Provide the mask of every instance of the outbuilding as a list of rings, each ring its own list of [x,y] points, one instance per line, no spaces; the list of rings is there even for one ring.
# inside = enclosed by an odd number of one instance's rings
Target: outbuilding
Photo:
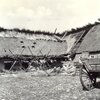
[[[74,60],[77,61],[81,58],[79,57],[86,58],[100,58],[100,24],[93,26],[86,35],[83,39],[79,47],[76,52],[76,55]]]

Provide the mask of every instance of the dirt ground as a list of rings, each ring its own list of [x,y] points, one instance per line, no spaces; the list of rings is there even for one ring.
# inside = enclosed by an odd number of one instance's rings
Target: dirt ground
[[[16,74],[8,74],[0,75],[0,100],[100,100],[100,91],[99,87],[94,89],[90,91],[83,91],[81,86],[80,81],[78,76],[58,75],[54,76],[53,75],[48,77],[48,76],[41,74],[43,75],[37,75],[32,73],[34,72],[19,72]]]

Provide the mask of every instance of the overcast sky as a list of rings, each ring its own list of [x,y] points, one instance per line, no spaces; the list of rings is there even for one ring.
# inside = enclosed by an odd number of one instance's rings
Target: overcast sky
[[[0,25],[1,27],[10,28],[15,28],[17,27],[22,29],[23,28],[34,30],[42,30],[49,31],[53,32],[57,27],[58,32],[62,32],[69,29],[82,26],[88,24],[89,22],[92,23],[96,21],[97,21],[98,18],[100,18],[100,0],[0,0]]]

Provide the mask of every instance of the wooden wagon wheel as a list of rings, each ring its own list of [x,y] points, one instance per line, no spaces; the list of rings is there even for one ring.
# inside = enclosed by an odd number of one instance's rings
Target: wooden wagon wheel
[[[83,87],[83,89],[88,90],[90,90],[94,88],[94,84],[96,83],[96,79],[97,78],[93,77],[93,74],[87,71],[87,70],[84,65],[80,68],[80,81]]]

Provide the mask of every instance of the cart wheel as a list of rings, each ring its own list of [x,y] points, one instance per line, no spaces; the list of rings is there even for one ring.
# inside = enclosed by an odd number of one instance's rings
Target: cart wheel
[[[93,78],[92,75],[93,74],[91,74],[86,70],[85,66],[82,66],[80,69],[80,81],[82,85],[84,90],[90,90],[94,88],[94,85],[96,81],[96,78]]]

